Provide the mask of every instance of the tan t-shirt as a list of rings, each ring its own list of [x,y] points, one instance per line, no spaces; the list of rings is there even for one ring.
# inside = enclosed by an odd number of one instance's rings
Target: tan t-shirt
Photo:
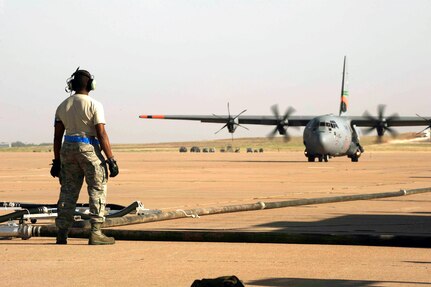
[[[66,135],[75,136],[97,136],[96,132],[95,125],[100,124],[105,124],[104,110],[102,104],[87,95],[81,94],[74,94],[62,102],[57,108],[55,116],[55,121],[61,121],[65,127]]]

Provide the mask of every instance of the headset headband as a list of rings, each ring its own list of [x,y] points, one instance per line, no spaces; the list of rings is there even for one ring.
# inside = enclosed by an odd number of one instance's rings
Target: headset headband
[[[67,82],[67,87],[66,85],[65,91],[69,93],[72,93],[73,89],[73,81],[75,80],[75,76],[77,75],[84,76],[88,78],[89,78],[87,86],[87,90],[90,91],[95,90],[96,86],[95,79],[94,81],[94,76],[89,73],[88,71],[84,70],[78,70],[80,69],[79,65],[78,68],[76,70],[66,82]]]
[[[93,77],[88,71],[82,70],[78,70],[80,69],[79,65],[75,72],[70,76],[73,77],[76,75],[81,75],[86,77],[90,79],[93,79]]]

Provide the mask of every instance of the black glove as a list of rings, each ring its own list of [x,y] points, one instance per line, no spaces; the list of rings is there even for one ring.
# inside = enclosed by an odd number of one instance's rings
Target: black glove
[[[52,162],[52,166],[50,172],[50,174],[54,177],[59,177],[61,169],[61,163],[60,159],[53,159]]]
[[[110,173],[109,177],[114,177],[118,175],[119,173],[119,169],[117,163],[113,157],[106,160],[107,165],[108,163]]]

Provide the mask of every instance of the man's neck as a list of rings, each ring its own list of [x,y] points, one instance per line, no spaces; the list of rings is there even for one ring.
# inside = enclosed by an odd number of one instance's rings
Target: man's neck
[[[82,94],[87,95],[90,93],[86,90],[81,90],[79,91],[75,91],[75,94]]]

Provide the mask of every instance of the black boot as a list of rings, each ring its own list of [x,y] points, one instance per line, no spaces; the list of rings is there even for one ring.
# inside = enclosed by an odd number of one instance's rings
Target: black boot
[[[67,240],[69,231],[69,229],[58,229],[57,234],[56,240],[56,244],[67,244]]]

